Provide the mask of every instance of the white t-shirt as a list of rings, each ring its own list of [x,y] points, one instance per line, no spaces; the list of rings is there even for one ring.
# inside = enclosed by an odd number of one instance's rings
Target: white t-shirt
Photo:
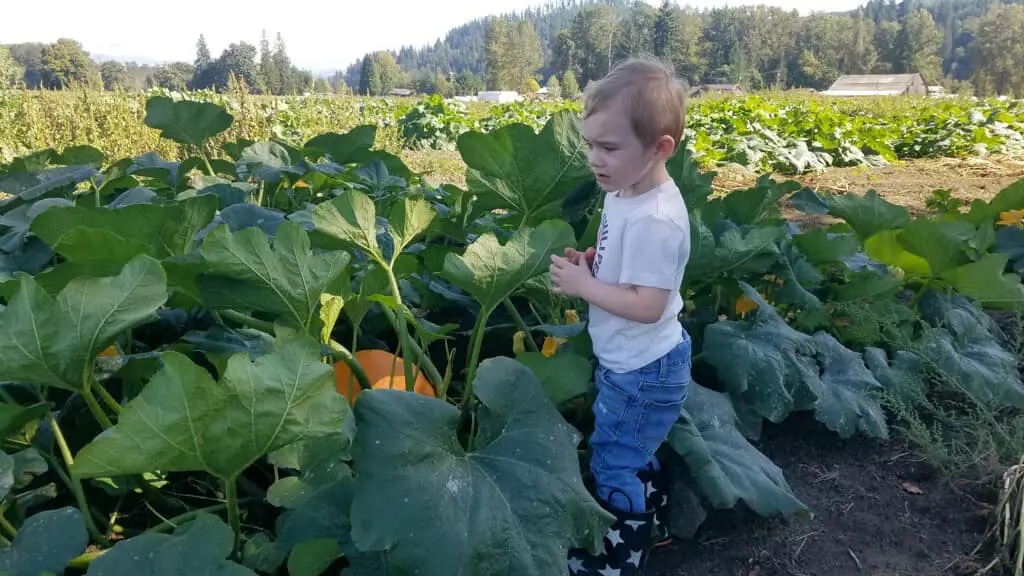
[[[690,250],[690,228],[687,208],[677,186],[671,179],[660,186],[638,196],[621,198],[615,193],[606,193],[593,267],[595,278],[606,283],[652,287],[670,290],[668,303],[659,321],[649,324],[630,320],[613,314],[595,305],[590,306],[588,329],[592,339],[594,351],[601,364],[614,372],[623,372],[637,369],[665,355],[683,340],[681,324],[677,317],[683,306],[680,289]]]

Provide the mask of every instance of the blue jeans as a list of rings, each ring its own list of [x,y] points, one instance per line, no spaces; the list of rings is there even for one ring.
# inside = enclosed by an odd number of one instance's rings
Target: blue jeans
[[[633,371],[617,373],[599,365],[595,372],[598,394],[594,405],[595,427],[589,441],[592,452],[590,467],[595,479],[598,497],[610,507],[625,512],[642,512],[647,510],[644,486],[636,474],[643,469],[660,469],[655,453],[679,417],[691,377],[691,340],[684,330],[684,341],[661,358]]]

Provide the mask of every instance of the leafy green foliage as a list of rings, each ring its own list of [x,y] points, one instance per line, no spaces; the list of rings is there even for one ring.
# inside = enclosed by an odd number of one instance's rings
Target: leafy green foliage
[[[469,132],[459,139],[459,150],[468,167],[467,178],[471,192],[477,195],[479,208],[483,210],[502,209],[511,210],[509,221],[514,224],[538,225],[545,220],[559,215],[562,202],[567,193],[578,185],[593,178],[586,163],[585,150],[578,117],[569,112],[560,112],[551,118],[539,135],[524,125],[512,124],[488,134]]]
[[[801,502],[788,486],[780,469],[748,442],[739,429],[739,420],[729,396],[693,383],[688,390],[688,399],[682,416],[669,433],[667,442],[685,463],[687,484],[716,509],[731,509],[741,500],[761,516],[787,515],[808,510],[806,505]],[[672,532],[689,539],[692,535],[690,528],[701,524],[693,516],[702,516],[705,511],[698,500],[695,506],[677,507],[673,512],[671,523]]]
[[[80,511],[70,506],[58,509],[39,512],[27,519],[13,540],[9,548],[0,549],[0,572],[16,575],[34,575],[42,573],[63,574],[68,562],[82,553],[88,543],[88,535]]]
[[[589,434],[594,362],[582,303],[550,292],[549,255],[594,241],[600,195],[587,166],[575,112],[553,107],[534,117],[528,104],[507,107],[510,120],[483,121],[457,137],[470,189],[431,186],[377,146],[375,125],[312,136],[289,128],[271,141],[237,137],[222,108],[153,100],[146,120],[187,151],[180,163],[156,151],[119,160],[94,147],[47,148],[0,167],[0,188],[13,195],[0,205],[0,370],[10,397],[0,404],[0,432],[23,451],[0,455],[0,491],[19,536],[0,560],[32,572],[41,553],[59,570],[91,540],[106,551],[89,566],[89,574],[160,573],[167,566],[214,574],[320,573],[342,563],[346,576],[392,573],[550,574],[564,571],[567,548],[597,546],[610,518],[582,486],[580,439]],[[966,211],[939,196],[936,215],[916,218],[875,194],[822,195],[763,175],[751,188],[716,198],[706,165],[723,159],[800,170],[909,153],[884,133],[856,134],[864,119],[835,119],[809,129],[818,143],[771,136],[773,116],[759,128],[740,116],[715,118],[731,151],[722,157],[698,130],[668,163],[691,214],[691,254],[682,292],[700,385],[695,382],[665,447],[672,478],[671,528],[679,536],[694,536],[709,509],[729,509],[743,503],[760,515],[789,515],[807,511],[778,468],[752,445],[765,418],[778,423],[805,410],[839,437],[887,436],[890,424],[882,405],[930,402],[935,382],[952,382],[959,397],[996,409],[1024,406],[1012,345],[986,315],[985,308],[1022,309],[1020,238],[997,218],[1024,205],[1019,184]],[[73,502],[87,513],[61,525],[70,535],[54,545],[35,535],[50,511],[28,512],[49,502]],[[826,228],[804,230],[781,219],[784,204],[842,220]],[[164,522],[212,498],[223,502],[227,522],[200,511],[168,536]],[[405,380],[390,390],[366,390],[349,402],[344,378],[370,389],[390,363]],[[111,548],[93,518],[107,514],[133,535]],[[546,335],[544,351],[523,351],[516,341]],[[112,514],[110,495],[118,497],[130,515]]]
[[[230,308],[261,311],[273,314],[291,327],[317,334],[321,296],[342,272],[349,259],[347,254],[338,251],[311,255],[308,234],[297,224],[285,221],[281,224],[274,238],[272,248],[266,234],[257,228],[248,228],[233,234],[223,224],[214,229],[203,242],[200,251],[208,271],[198,275],[198,287],[203,301],[211,308]]]
[[[0,371],[7,378],[40,386],[54,386],[71,390],[80,390],[87,386],[91,377],[93,359],[122,333],[155,318],[155,310],[165,302],[167,296],[165,275],[158,261],[148,256],[139,256],[128,263],[118,276],[96,278],[83,276],[73,280],[55,297],[48,294],[30,277],[22,277],[18,291],[0,315],[5,329],[0,336]]]
[[[162,358],[163,367],[135,399],[126,406],[117,425],[107,434],[83,448],[75,462],[76,471],[82,478],[141,473],[153,470],[174,471],[206,470],[224,479],[233,479],[260,457],[305,438],[328,435],[342,425],[344,400],[334,391],[331,369],[320,362],[319,344],[307,336],[296,334],[278,338],[272,351],[252,361],[245,353],[232,355],[219,385],[203,368],[176,352],[166,352]]]
[[[596,549],[611,518],[585,490],[577,469],[574,449],[580,437],[559,423],[559,416],[530,370],[510,359],[497,358],[482,362],[474,389],[481,403],[475,449],[465,451],[457,437],[459,411],[440,401],[388,390],[365,392],[355,407],[358,431],[353,453],[358,472],[352,511],[353,537],[360,550],[388,551],[388,564],[401,572],[417,569],[424,574],[450,574],[452,570],[482,575],[514,573],[538,575],[564,571],[567,549],[580,546]],[[392,512],[383,518],[378,511],[387,505]],[[427,540],[432,544],[426,547],[414,544]]]
[[[110,576],[133,573],[143,573],[158,576],[169,576],[183,572],[209,574],[213,576],[254,576],[255,572],[226,559],[231,553],[233,537],[231,529],[216,517],[209,514],[200,514],[193,520],[176,528],[173,534],[146,534],[120,542],[106,553],[92,562],[87,573],[90,576]]]

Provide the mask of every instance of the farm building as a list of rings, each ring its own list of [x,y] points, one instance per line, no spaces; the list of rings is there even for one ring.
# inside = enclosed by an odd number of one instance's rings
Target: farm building
[[[689,93],[689,97],[696,97],[710,93],[723,94],[743,95],[745,90],[738,84],[703,84],[691,89]]]
[[[389,91],[388,96],[407,97],[415,95],[415,91],[410,89],[400,88],[394,88]]]
[[[523,98],[517,91],[480,91],[477,95],[478,101],[487,102],[506,103],[523,100]]]
[[[923,76],[917,72],[909,74],[883,74],[845,75],[841,76],[825,91],[818,93],[824,96],[887,96],[910,95],[924,96],[928,95],[928,86]]]

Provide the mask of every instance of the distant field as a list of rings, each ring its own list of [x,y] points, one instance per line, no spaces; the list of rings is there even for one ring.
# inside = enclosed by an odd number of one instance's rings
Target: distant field
[[[741,97],[721,96],[692,100],[688,112],[689,143],[702,167],[740,167],[756,173],[769,172],[790,175],[815,174],[832,167],[884,166],[904,160],[1000,155],[1013,157],[1024,154],[1024,104],[1012,102],[911,98],[826,99],[800,92],[778,93],[768,92]],[[489,131],[511,123],[526,123],[538,130],[554,111],[565,108],[580,110],[578,101],[525,102],[500,105],[446,101],[438,98],[374,98],[329,96],[277,97],[199,92],[179,97],[224,104],[236,120],[221,140],[281,140],[297,146],[323,132],[345,132],[362,123],[378,126],[376,147],[402,156],[414,170],[429,173],[432,182],[462,184],[465,169],[457,150],[458,136],[469,130]],[[103,151],[109,160],[155,151],[167,160],[182,160],[188,152],[144,125],[146,93],[0,91],[0,163],[45,147],[59,150],[86,143]]]

